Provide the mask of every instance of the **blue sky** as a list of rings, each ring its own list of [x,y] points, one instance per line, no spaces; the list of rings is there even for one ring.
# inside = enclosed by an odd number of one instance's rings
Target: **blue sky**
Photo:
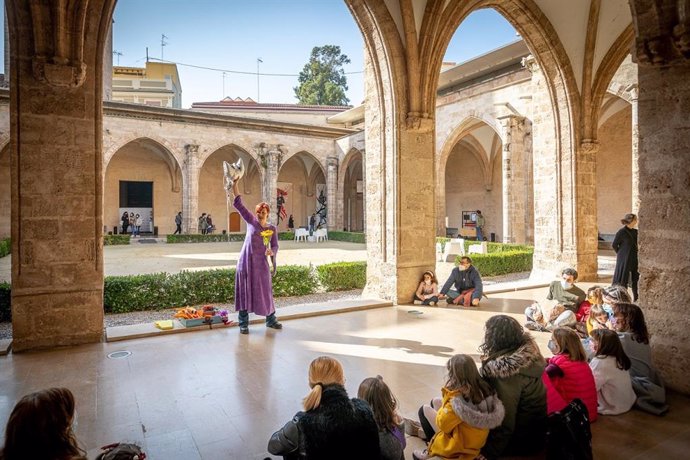
[[[114,50],[121,52],[119,64],[129,66],[144,66],[147,46],[150,57],[161,58],[161,35],[166,34],[168,43],[162,55],[167,60],[207,67],[254,73],[257,68],[257,58],[261,58],[260,73],[292,74],[286,77],[262,75],[260,81],[261,102],[295,103],[293,87],[297,85],[297,75],[307,61],[313,46],[338,45],[352,62],[344,67],[346,72],[361,72],[363,68],[363,42],[360,32],[344,2],[337,0],[119,0],[114,15]],[[450,43],[444,60],[461,62],[515,40],[515,30],[494,10],[481,10],[472,14],[461,24]],[[224,80],[221,72],[178,66],[182,87],[183,107],[189,107],[192,102],[220,100],[224,96],[257,98],[257,76],[226,73]],[[352,73],[348,77],[350,105],[362,103],[364,93],[362,73]],[[118,63],[118,56],[113,56],[114,64]]]

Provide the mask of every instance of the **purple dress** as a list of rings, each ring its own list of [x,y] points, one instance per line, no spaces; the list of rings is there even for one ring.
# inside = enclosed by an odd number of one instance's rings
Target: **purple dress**
[[[237,195],[234,200],[234,206],[248,225],[245,240],[237,264],[235,280],[235,309],[239,311],[244,310],[263,316],[268,316],[275,312],[272,290],[272,281],[271,270],[265,253],[266,249],[260,232],[269,229],[273,231],[270,241],[270,246],[274,254],[273,259],[274,265],[278,247],[277,228],[270,224],[266,227],[261,226],[255,214],[246,209],[242,202],[241,196]]]

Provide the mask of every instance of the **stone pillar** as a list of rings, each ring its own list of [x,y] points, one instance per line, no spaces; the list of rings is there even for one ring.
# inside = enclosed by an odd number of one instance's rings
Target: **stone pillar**
[[[111,21],[110,27],[106,37],[107,39],[104,51],[103,62],[104,62],[103,69],[103,101],[110,101],[112,98],[112,87],[113,65],[113,44],[112,25],[115,21]]]
[[[9,87],[10,77],[10,51],[9,30],[7,14],[7,7],[3,8],[4,18],[4,76],[5,84]]]
[[[638,101],[639,95],[638,84],[633,84],[628,89],[630,95],[631,109],[631,124],[632,140],[631,144],[632,156],[632,199],[631,212],[638,215],[639,209],[639,127],[638,123],[639,117]]]
[[[366,235],[367,223],[367,179],[366,156],[366,150],[361,148],[362,156],[362,191],[363,221],[363,231]]]
[[[533,177],[535,226],[534,230],[535,252],[532,277],[538,279],[552,279],[563,267],[571,266],[577,269],[582,281],[596,279],[597,267],[597,249],[595,161],[598,144],[592,141],[584,141],[579,145],[572,144],[573,136],[568,134],[574,128],[570,121],[561,116],[556,121],[554,104],[568,104],[566,100],[553,102],[544,74],[531,56],[522,62],[532,71],[532,94],[533,170],[538,172]]]
[[[261,156],[262,167],[266,170],[263,176],[262,199],[270,205],[272,212],[276,212],[277,200],[277,186],[279,170],[281,165],[283,153],[280,145],[276,145],[266,151]],[[272,223],[276,224],[276,220],[272,214],[269,219]]]
[[[370,53],[365,52],[365,108],[366,156],[365,165],[366,189],[367,279],[364,295],[393,300],[398,303],[411,302],[418,281],[423,271],[435,266],[435,220],[434,191],[435,185],[433,120],[426,114],[413,113],[401,114],[392,109],[393,97],[389,94],[379,95],[378,90],[385,87],[376,85]]]
[[[13,339],[13,351],[18,352],[36,348],[61,346],[101,341],[103,334],[103,209],[102,112],[101,108],[103,53],[105,34],[101,18],[109,15],[108,2],[76,2],[70,14],[64,14],[50,2],[7,1],[12,78],[10,106],[12,286],[11,291]]]
[[[338,192],[337,188],[338,180],[338,157],[328,157],[327,160],[326,182],[327,196],[327,230],[338,230],[337,223],[342,220],[342,214],[339,219],[337,215],[340,210],[336,205]]]
[[[634,54],[638,64],[639,188],[639,219],[640,301],[650,333],[654,364],[661,371],[668,387],[686,394],[690,393],[690,380],[687,372],[690,367],[690,342],[687,338],[690,321],[687,308],[690,298],[688,279],[690,272],[690,160],[690,119],[687,114],[690,103],[690,16],[683,23],[673,14],[657,15],[657,9],[671,12],[680,7],[681,1],[663,0],[655,4],[635,0],[631,2],[636,33],[637,50]]]
[[[530,196],[532,192],[529,182],[530,178],[528,157],[532,153],[525,150],[525,138],[531,134],[524,129],[528,124],[523,116],[511,115],[499,118],[502,128],[502,137],[504,141],[502,148],[502,179],[503,195],[502,199],[503,219],[502,242],[507,243],[516,243],[525,244],[527,240],[527,230],[531,223],[527,221],[530,217]]]
[[[198,233],[199,203],[198,204],[199,194],[199,145],[193,144],[186,144],[183,164],[183,177],[184,181],[183,188],[183,210],[182,208],[183,220],[182,231],[186,234],[194,234]]]

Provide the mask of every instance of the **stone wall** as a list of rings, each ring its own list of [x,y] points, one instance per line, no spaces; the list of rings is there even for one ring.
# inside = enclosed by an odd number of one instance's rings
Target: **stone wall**
[[[0,239],[7,238],[10,236],[10,212],[11,200],[10,177],[10,160],[9,149],[7,146],[0,150]]]

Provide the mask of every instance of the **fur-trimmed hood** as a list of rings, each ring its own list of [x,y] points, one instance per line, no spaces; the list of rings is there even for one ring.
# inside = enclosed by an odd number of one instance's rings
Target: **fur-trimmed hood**
[[[507,378],[521,373],[531,377],[540,377],[545,367],[545,361],[533,339],[530,338],[526,343],[513,352],[509,354],[499,356],[491,360],[483,362],[480,372],[484,378]]]
[[[453,410],[458,417],[465,422],[474,427],[489,430],[501,425],[505,415],[505,410],[503,405],[499,398],[495,395],[491,395],[483,400],[478,404],[466,400],[461,395],[451,398],[451,403]]]

